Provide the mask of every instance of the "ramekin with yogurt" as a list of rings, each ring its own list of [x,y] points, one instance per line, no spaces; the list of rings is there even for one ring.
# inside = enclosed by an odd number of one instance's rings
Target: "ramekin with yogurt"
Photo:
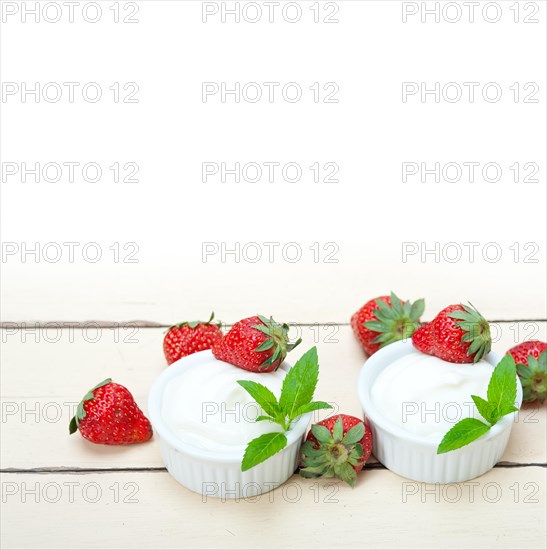
[[[149,416],[159,442],[161,455],[169,473],[180,483],[189,489],[207,497],[232,498],[252,497],[271,490],[285,482],[292,476],[298,465],[300,447],[312,414],[302,415],[286,434],[288,442],[284,449],[264,462],[244,472],[240,470],[245,447],[253,438],[282,428],[268,421],[255,422],[256,416],[261,413],[249,394],[238,384],[236,380],[253,380],[266,386],[279,398],[283,380],[290,365],[285,361],[276,372],[268,373],[252,373],[216,359],[209,349],[185,357],[169,366],[155,381],[150,392],[148,406]]]
[[[445,433],[461,419],[471,416],[481,418],[471,398],[471,394],[485,397],[490,377],[500,358],[493,352],[476,364],[453,364],[417,351],[410,341],[393,343],[380,350],[370,357],[362,368],[358,383],[358,396],[365,415],[373,433],[373,452],[377,459],[395,473],[419,482],[438,483],[448,483],[465,481],[483,474],[496,464],[505,450],[516,413],[506,415],[485,435],[468,445],[454,451],[438,455],[437,448]],[[522,400],[522,386],[517,383],[517,399],[519,406]]]

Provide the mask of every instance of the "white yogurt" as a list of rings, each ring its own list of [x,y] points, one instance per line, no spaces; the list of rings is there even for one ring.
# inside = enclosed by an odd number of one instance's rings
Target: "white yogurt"
[[[466,417],[474,417],[484,421],[478,412],[470,396],[477,395],[486,399],[487,388],[494,367],[482,360],[475,364],[455,364],[444,361],[436,357],[414,351],[396,360],[378,375],[371,390],[372,401],[386,419],[408,432],[439,443],[445,434],[456,423]]]
[[[166,385],[162,406],[162,417],[169,430],[180,440],[206,450],[234,452],[243,452],[247,444],[253,439],[263,434],[282,430],[280,425],[267,421],[255,422],[257,416],[264,413],[247,391],[238,384],[237,380],[249,380],[260,383],[269,388],[278,400],[280,395],[285,372],[281,369],[270,373],[253,373],[212,358],[208,362],[188,366]]]

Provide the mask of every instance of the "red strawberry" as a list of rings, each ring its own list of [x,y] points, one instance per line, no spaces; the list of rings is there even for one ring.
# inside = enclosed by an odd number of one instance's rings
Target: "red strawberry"
[[[382,296],[369,301],[351,317],[351,326],[355,334],[360,341],[366,353],[371,355],[384,346],[396,341],[409,338],[420,325],[420,319],[425,307],[424,299],[419,299],[413,304],[408,301],[403,303],[392,291],[391,296]]]
[[[347,415],[341,414],[332,416],[312,426],[301,449],[302,455],[302,468],[299,473],[306,478],[326,477],[330,478],[335,477],[344,481],[353,487],[356,481],[356,474],[361,471],[370,455],[372,450],[372,431],[361,419]]]
[[[530,340],[519,344],[506,351],[511,354],[516,364],[520,364],[528,366],[528,358],[531,354],[537,360],[543,351],[547,349],[547,343],[536,340]]]
[[[419,328],[412,336],[412,341],[415,348],[424,353],[436,356],[446,361],[454,363],[474,363],[485,357],[491,350],[491,341],[489,324],[473,306],[457,305],[450,305],[444,309],[430,322]]]
[[[301,342],[300,338],[293,344],[289,344],[288,335],[289,326],[285,324],[278,324],[272,318],[268,319],[259,315],[244,319],[234,324],[227,334],[213,344],[212,349],[214,356],[218,359],[232,364],[243,369],[254,372],[270,372],[276,370],[284,360],[288,352],[292,350]]]
[[[204,350],[210,349],[214,343],[222,338],[222,333],[220,329],[221,323],[211,323],[215,314],[213,312],[210,318],[207,322],[197,321],[180,323],[169,328],[164,338],[163,345],[164,354],[169,365],[183,357]]]
[[[523,400],[526,402],[532,402],[538,400],[543,403],[547,395],[547,343],[535,340],[524,342],[513,347],[507,353],[511,354],[516,364],[517,372],[520,378],[523,389]]]
[[[100,383],[87,393],[77,407],[76,415],[72,418],[69,428],[70,435],[79,429],[82,436],[93,443],[108,445],[124,445],[148,441],[152,437],[153,433],[151,425],[134,400],[132,394],[123,386],[112,382],[110,378]]]

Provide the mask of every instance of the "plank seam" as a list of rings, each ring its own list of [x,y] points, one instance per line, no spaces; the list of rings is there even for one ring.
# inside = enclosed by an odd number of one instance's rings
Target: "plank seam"
[[[52,325],[61,330],[68,329],[79,329],[92,327],[101,328],[140,328],[144,329],[169,328],[173,324],[165,324],[156,322],[139,320],[129,321],[98,321],[94,320],[82,321],[53,321],[20,321],[16,322],[4,321],[0,321],[0,329],[35,330],[39,328],[51,328]],[[343,322],[318,321],[314,323],[302,323],[292,322],[290,326],[301,327],[313,327],[319,325],[325,325],[341,327],[349,327],[351,323]],[[533,322],[540,323],[547,322],[547,319],[538,318],[540,319],[499,319],[489,320],[490,323],[518,323]],[[234,323],[226,323],[224,327],[231,327]]]
[[[105,473],[160,473],[167,472],[166,467],[150,467],[142,468],[138,467],[130,468],[71,468],[46,468],[19,469],[15,468],[0,469],[0,474],[91,474],[96,473],[100,474]],[[499,469],[521,468],[532,467],[547,468],[547,463],[520,463],[500,462],[493,467]],[[366,466],[365,470],[387,470],[387,468],[380,463],[373,463]]]

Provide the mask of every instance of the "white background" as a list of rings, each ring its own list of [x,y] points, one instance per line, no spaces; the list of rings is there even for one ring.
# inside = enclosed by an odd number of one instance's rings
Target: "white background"
[[[394,290],[403,298],[427,297],[426,320],[447,304],[470,300],[490,319],[532,319],[545,317],[545,131],[546,3],[497,1],[487,13],[490,19],[501,13],[499,22],[486,22],[481,1],[472,24],[463,2],[460,22],[416,14],[403,23],[402,12],[421,5],[396,1],[337,1],[337,23],[314,22],[313,2],[299,2],[303,17],[296,23],[286,22],[278,6],[271,24],[264,3],[262,20],[255,24],[214,15],[204,23],[201,1],[140,1],[134,23],[113,23],[115,3],[122,18],[134,10],[129,2],[100,1],[102,16],[96,24],[84,21],[80,2],[71,24],[67,7],[56,24],[21,14],[35,3],[3,3],[1,35],[2,82],[31,87],[56,81],[63,89],[62,99],[51,103],[31,95],[2,95],[2,272],[2,321],[146,320],[165,323],[206,316],[212,310],[229,323],[257,312],[293,322],[348,322],[351,314],[369,298]],[[246,182],[202,181],[202,163],[269,162],[297,162],[304,171],[300,182]],[[6,175],[6,163],[67,162],[97,162],[104,171],[99,183],[85,182],[77,168],[74,183],[39,181]],[[474,184],[463,174],[460,182],[402,180],[402,163],[471,162],[481,162]],[[202,101],[202,83],[279,82],[274,102],[221,101],[219,94]],[[258,263],[219,254],[202,259],[203,242],[222,244],[280,242],[270,263],[266,247]],[[403,83],[459,83],[464,97],[453,103],[415,94],[402,101]],[[338,164],[338,183],[313,183],[309,167],[313,162]],[[138,183],[114,183],[109,165],[133,162],[139,166]],[[336,82],[338,103],[315,103],[309,85]],[[110,85],[137,82],[137,103],[114,102]],[[56,263],[20,251],[54,242],[64,253]],[[513,163],[537,163],[536,183],[513,182]],[[415,254],[402,261],[403,242],[440,249],[440,256]],[[297,103],[284,102],[279,89],[288,81],[300,84],[303,96]],[[87,82],[99,82],[104,95],[96,104],[82,99],[81,88]],[[499,182],[485,182],[480,172],[487,162],[497,162],[504,171]],[[97,263],[82,260],[82,246],[98,242],[104,255]],[[482,96],[483,86],[492,81],[504,92],[499,102],[486,102]],[[303,257],[293,264],[282,257],[282,246],[291,242],[301,247]],[[531,81],[538,86],[537,103],[524,103],[522,87]],[[137,243],[136,263],[124,263],[124,243]],[[326,263],[323,245],[335,242],[337,263]],[[62,82],[79,82],[73,104]],[[65,242],[81,243],[71,264]],[[474,261],[470,261],[464,242],[477,242]],[[478,82],[472,103],[463,82]],[[501,250],[501,258],[490,262],[483,258],[486,243],[491,259]],[[117,263],[110,247],[116,242],[122,250]],[[516,83],[522,91],[517,103],[510,87]],[[333,9],[319,2],[320,19]],[[319,259],[309,249],[319,242]],[[451,262],[459,247],[463,258]],[[523,23],[525,15],[539,22]],[[257,250],[246,248],[252,260]]]

